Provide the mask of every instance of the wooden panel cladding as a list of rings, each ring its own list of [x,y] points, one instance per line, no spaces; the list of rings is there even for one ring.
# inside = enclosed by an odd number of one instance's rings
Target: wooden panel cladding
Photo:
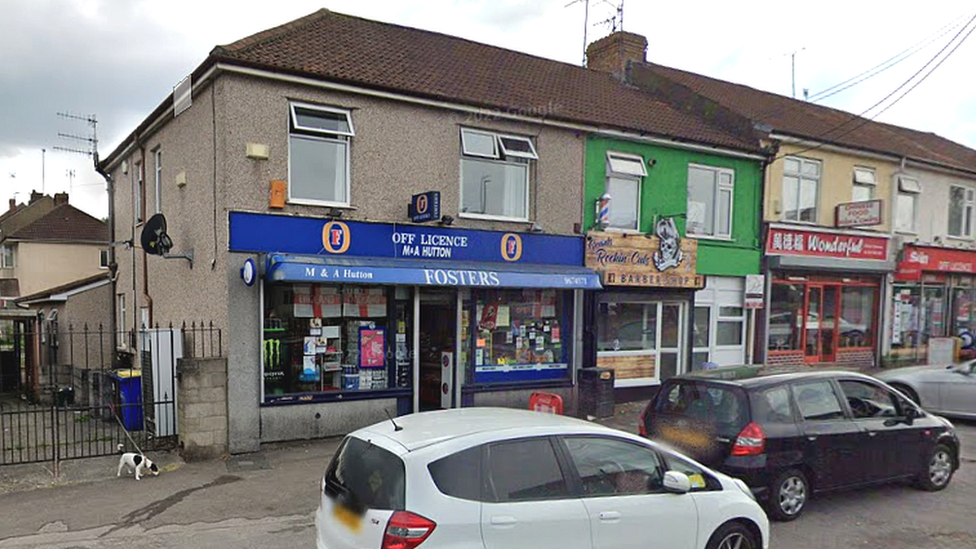
[[[655,376],[655,355],[639,355],[637,356],[601,356],[597,358],[597,367],[614,368],[616,380],[628,379],[650,378]]]

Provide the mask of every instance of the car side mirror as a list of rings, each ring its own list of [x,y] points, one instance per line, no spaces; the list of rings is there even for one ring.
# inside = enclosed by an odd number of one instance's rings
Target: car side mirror
[[[691,482],[689,477],[684,473],[677,471],[667,471],[664,476],[663,483],[663,487],[666,492],[677,494],[683,494],[688,493],[691,489]]]

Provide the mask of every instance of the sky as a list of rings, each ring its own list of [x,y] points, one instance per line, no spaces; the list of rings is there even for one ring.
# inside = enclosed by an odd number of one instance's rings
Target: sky
[[[582,63],[585,30],[589,43],[611,32],[619,0],[590,0],[588,24],[584,26],[584,0],[315,0],[0,0],[0,198],[3,211],[9,198],[26,201],[32,189],[51,193],[70,191],[72,204],[100,218],[108,215],[104,183],[87,155],[58,151],[55,147],[90,150],[91,124],[68,116],[96,117],[99,153],[106,157],[172,90],[175,85],[202,63],[213,48],[325,8],[344,13],[444,33],[573,64]],[[870,79],[818,103],[860,114],[916,75],[932,68],[953,46],[936,55],[976,12],[972,1],[822,1],[814,2],[700,0],[693,3],[628,0],[624,5],[622,29],[648,37],[647,60],[785,95],[821,92],[909,50],[915,52]],[[976,66],[976,35],[963,42],[934,72],[876,120],[932,132],[976,149],[976,97],[972,67]]]

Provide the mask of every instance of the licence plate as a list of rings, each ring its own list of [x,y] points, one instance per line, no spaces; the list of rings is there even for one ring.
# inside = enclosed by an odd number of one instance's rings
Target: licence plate
[[[346,527],[353,532],[359,532],[362,524],[362,518],[357,514],[343,506],[337,503],[333,504],[333,516],[338,522]]]

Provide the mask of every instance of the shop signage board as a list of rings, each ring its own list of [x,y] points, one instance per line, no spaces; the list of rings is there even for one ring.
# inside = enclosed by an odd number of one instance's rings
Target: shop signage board
[[[854,234],[797,229],[781,227],[770,227],[766,238],[766,255],[796,255],[812,257],[884,261],[888,259],[888,238]]]
[[[657,236],[631,235],[609,232],[590,232],[586,239],[586,266],[601,274],[604,286],[629,286],[685,288],[704,288],[704,276],[696,274],[697,241],[692,239],[674,239],[662,246],[662,239]]]
[[[761,274],[748,274],[745,278],[745,292],[744,305],[746,309],[759,309],[764,307],[765,289],[765,276]]]
[[[883,201],[880,199],[838,204],[835,213],[835,223],[837,227],[851,227],[880,225],[883,219],[882,209]]]
[[[419,223],[440,220],[441,216],[440,191],[429,191],[425,193],[414,195],[408,208],[408,214],[412,222]]]
[[[404,224],[374,223],[294,216],[236,212],[229,214],[230,234],[229,252],[288,253],[314,255],[455,261],[497,262],[511,264],[543,264],[577,266],[583,265],[583,242],[581,237],[527,233],[488,231]]]
[[[923,247],[912,245],[905,245],[903,251],[903,258],[898,264],[895,279],[903,281],[921,280],[924,272],[959,273],[971,274],[976,272],[976,252],[973,251],[932,247]]]

